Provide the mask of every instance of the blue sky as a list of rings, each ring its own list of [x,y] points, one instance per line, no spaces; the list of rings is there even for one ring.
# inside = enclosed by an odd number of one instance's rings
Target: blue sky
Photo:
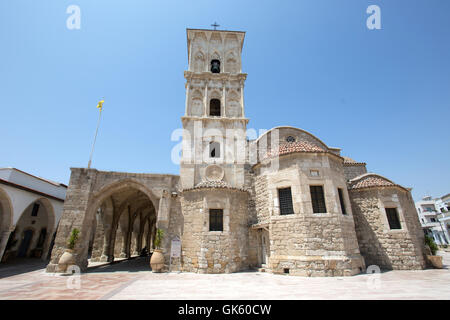
[[[171,150],[177,143],[170,140],[172,130],[181,127],[185,96],[183,72],[187,67],[186,28],[209,28],[215,20],[221,25],[220,29],[247,31],[243,52],[243,71],[248,74],[245,90],[246,116],[250,118],[248,128],[267,129],[281,125],[295,126],[311,132],[330,146],[342,148],[342,154],[367,163],[369,171],[381,174],[404,186],[412,187],[415,200],[426,194],[441,196],[450,192],[449,148],[450,84],[450,0],[412,1],[359,0],[259,1],[154,1],[58,0],[34,1],[6,0],[0,2],[0,166],[11,166],[53,180],[69,183],[70,168],[87,166],[98,114],[96,103],[102,96],[106,99],[92,167],[103,170],[179,174],[179,167],[171,162]],[[66,8],[73,3],[81,8],[81,30],[68,30]],[[381,30],[368,30],[366,8],[374,3],[381,8]]]

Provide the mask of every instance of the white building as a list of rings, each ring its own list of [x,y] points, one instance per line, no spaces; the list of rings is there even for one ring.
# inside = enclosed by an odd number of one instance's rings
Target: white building
[[[14,168],[0,168],[0,261],[4,261],[13,257],[36,257],[44,260],[47,258],[56,229],[62,213],[62,210],[67,188],[66,185],[47,180],[30,174]]]
[[[450,208],[450,194],[440,198],[433,199],[431,196],[425,196],[422,200],[415,202],[416,210],[417,210],[422,227],[427,235],[432,236],[437,245],[446,245],[450,244],[449,228],[450,220],[450,216],[445,216],[445,212]]]

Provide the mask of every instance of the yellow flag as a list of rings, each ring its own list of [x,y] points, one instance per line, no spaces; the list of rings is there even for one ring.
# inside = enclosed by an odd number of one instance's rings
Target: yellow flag
[[[101,112],[102,110],[102,106],[104,102],[104,100],[103,100],[99,101],[99,102],[97,106],[97,107]]]

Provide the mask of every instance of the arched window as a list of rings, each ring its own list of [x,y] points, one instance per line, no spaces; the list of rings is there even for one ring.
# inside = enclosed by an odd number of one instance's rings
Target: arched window
[[[211,142],[209,146],[210,156],[210,158],[220,158],[220,143],[216,142]]]
[[[211,99],[210,102],[210,116],[221,116],[221,103],[219,99]]]
[[[216,59],[212,59],[214,60],[211,60],[211,72],[214,73],[220,73],[220,61]]]

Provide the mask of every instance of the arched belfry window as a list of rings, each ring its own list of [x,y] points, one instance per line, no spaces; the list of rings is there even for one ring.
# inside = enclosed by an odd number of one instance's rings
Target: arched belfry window
[[[221,116],[221,103],[219,99],[211,99],[210,102],[210,116]]]
[[[210,143],[209,148],[210,154],[210,158],[220,158],[220,143],[214,141]]]
[[[214,73],[220,73],[220,61],[216,59],[213,59],[211,62],[211,72]]]

